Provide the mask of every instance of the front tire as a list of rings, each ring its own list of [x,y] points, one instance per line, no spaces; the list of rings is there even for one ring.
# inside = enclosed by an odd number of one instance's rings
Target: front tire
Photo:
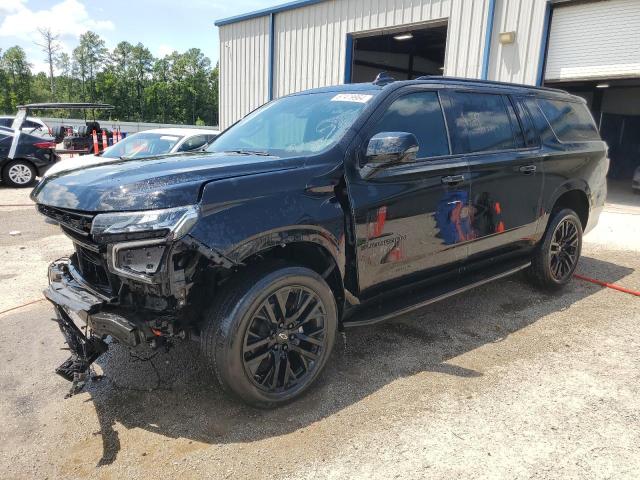
[[[529,276],[533,283],[546,290],[557,290],[563,287],[570,281],[577,266],[581,252],[583,231],[581,222],[576,213],[570,209],[564,209],[554,213],[542,241],[536,250],[532,258],[532,264],[528,270]]]
[[[32,164],[26,161],[20,160],[11,161],[4,169],[3,174],[3,181],[9,186],[15,188],[21,188],[28,187],[34,184],[36,179],[36,171]]]
[[[231,279],[207,313],[200,345],[204,355],[223,388],[251,405],[263,408],[272,408],[295,399],[308,389],[321,372],[333,348],[337,329],[337,310],[334,295],[324,280],[315,272],[307,268],[289,265],[283,262],[271,262],[248,269]]]

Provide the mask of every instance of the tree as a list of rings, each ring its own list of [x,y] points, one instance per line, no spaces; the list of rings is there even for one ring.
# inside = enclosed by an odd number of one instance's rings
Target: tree
[[[50,28],[38,28],[38,32],[40,33],[43,43],[33,42],[41,48],[43,53],[45,53],[45,59],[49,66],[49,73],[51,100],[55,100],[54,62],[55,64],[57,55],[61,48],[60,44],[58,43],[59,35],[52,32]]]
[[[135,84],[135,87],[139,118],[142,120],[145,116],[145,105],[144,91],[150,74],[152,69],[154,59],[150,51],[139,42],[131,51],[132,57],[132,71]]]
[[[107,51],[104,41],[94,32],[88,31],[80,36],[80,42],[73,52],[74,62],[76,65],[76,72],[80,75],[82,88],[83,100],[96,101],[96,90],[95,81],[97,73],[103,69]]]
[[[20,46],[9,47],[2,56],[2,66],[6,76],[6,97],[5,109],[13,112],[18,104],[28,103],[31,99],[31,82],[32,78],[31,71],[31,65],[27,60],[24,50]]]
[[[17,103],[27,103],[45,100],[55,95],[57,99],[73,102],[84,101],[98,101],[112,104],[116,108],[110,112],[96,112],[96,118],[110,118],[168,123],[217,125],[218,116],[218,66],[211,68],[211,61],[197,48],[181,53],[175,51],[163,58],[154,58],[150,51],[141,43],[134,45],[121,41],[111,52],[107,51],[104,41],[93,32],[87,32],[80,37],[79,44],[70,55],[60,49],[52,48],[53,67],[49,64],[49,75],[42,73],[33,76],[24,51],[17,46],[0,53],[0,110],[13,114]],[[52,46],[57,46],[54,35],[50,35]],[[51,75],[55,81],[51,87]]]
[[[67,101],[71,101],[73,84],[72,73],[72,65],[70,56],[65,52],[60,52],[56,58],[56,67],[60,73],[56,80],[58,87],[57,89],[59,98]]]

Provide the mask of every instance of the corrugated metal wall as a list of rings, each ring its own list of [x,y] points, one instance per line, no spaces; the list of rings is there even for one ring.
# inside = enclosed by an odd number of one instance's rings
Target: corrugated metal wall
[[[242,117],[268,100],[269,50],[269,33],[270,25],[268,16],[257,18],[227,25],[220,28],[220,72],[219,82],[220,102],[220,114],[219,123],[222,128],[226,128]]]
[[[537,80],[545,14],[546,0],[497,0],[494,21],[494,25],[491,44],[491,55],[489,67],[489,79],[516,83],[535,84]],[[514,44],[501,45],[499,41],[499,32],[516,32],[516,40]]]
[[[329,0],[312,5],[277,13],[275,19],[274,98],[309,88],[343,83],[344,78],[347,34],[357,34],[407,25],[446,20],[448,24],[445,70],[445,75],[477,78],[481,77],[486,28],[490,0]],[[220,27],[221,47],[221,125],[224,129],[258,105],[268,100],[268,51],[269,17],[265,16]],[[535,84],[544,13],[545,0],[497,0],[492,39],[490,78]],[[498,33],[506,29],[519,31],[516,44],[502,47],[498,41]]]
[[[546,69],[546,80],[555,80],[591,79],[636,76],[640,76],[640,0],[611,0],[599,2],[557,7],[554,11],[549,42],[549,52]]]

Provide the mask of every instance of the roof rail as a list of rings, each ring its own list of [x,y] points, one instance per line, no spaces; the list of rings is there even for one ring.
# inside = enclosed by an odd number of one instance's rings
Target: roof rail
[[[457,77],[434,75],[428,75],[416,78],[416,80],[428,80],[453,81],[463,83],[474,83],[495,85],[499,86],[516,87],[559,93],[567,94],[569,92],[555,88],[511,83],[492,80],[486,80],[461,77]]]
[[[385,71],[383,71],[378,74],[373,82],[374,85],[382,86],[395,82],[396,80],[395,78],[391,76]]]

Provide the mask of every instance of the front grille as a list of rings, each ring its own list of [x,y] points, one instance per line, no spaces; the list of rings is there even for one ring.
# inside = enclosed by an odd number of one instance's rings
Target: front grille
[[[79,212],[72,210],[63,209],[40,204],[38,206],[38,211],[42,214],[52,219],[67,229],[72,231],[85,237],[89,236],[91,229],[91,223],[93,219],[93,215]]]
[[[108,272],[105,261],[105,256],[100,253],[74,242],[74,245],[76,253],[72,261],[82,276],[83,280],[93,288],[106,295],[112,295],[116,290],[116,285],[117,279]]]

